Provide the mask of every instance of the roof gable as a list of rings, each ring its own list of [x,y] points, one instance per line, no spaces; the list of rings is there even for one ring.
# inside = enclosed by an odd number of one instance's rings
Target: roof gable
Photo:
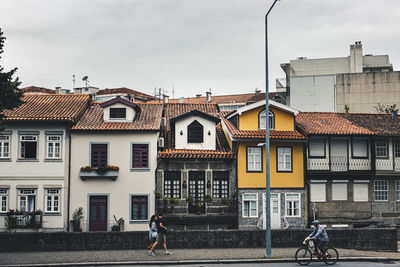
[[[114,98],[105,102],[100,104],[101,107],[104,108],[108,107],[109,106],[113,105],[117,103],[120,103],[124,105],[128,106],[132,108],[137,112],[140,112],[140,107],[136,104],[126,100],[118,96]]]
[[[227,117],[228,119],[231,118],[237,114],[240,115],[244,112],[252,110],[258,108],[262,106],[265,106],[265,100],[262,100],[255,103],[239,108],[234,112],[233,112]],[[272,100],[269,100],[269,107],[273,107],[275,108],[291,114],[296,115],[300,112],[299,111],[290,107],[277,102]]]
[[[173,124],[177,121],[181,120],[188,117],[195,116],[199,116],[211,121],[213,121],[216,123],[220,122],[220,119],[216,117],[212,116],[208,114],[195,109],[196,110],[191,110],[191,111],[178,116],[170,119],[170,122]]]

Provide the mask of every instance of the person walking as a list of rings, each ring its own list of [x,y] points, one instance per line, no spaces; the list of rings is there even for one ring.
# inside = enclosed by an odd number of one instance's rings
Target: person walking
[[[151,243],[150,244],[148,247],[149,250],[150,250],[156,241],[157,241],[158,235],[156,223],[157,216],[153,214],[150,220],[149,227],[150,228],[149,233],[149,239]],[[151,252],[149,251],[149,255],[154,256],[154,252],[152,250]]]
[[[153,256],[154,256],[154,252],[153,251],[155,248],[159,243],[163,245],[165,252],[166,255],[171,255],[172,253],[168,251],[167,246],[166,239],[166,235],[168,231],[168,228],[164,226],[163,214],[159,213],[156,220],[156,224],[158,233],[158,237],[157,240],[153,245],[148,253]]]

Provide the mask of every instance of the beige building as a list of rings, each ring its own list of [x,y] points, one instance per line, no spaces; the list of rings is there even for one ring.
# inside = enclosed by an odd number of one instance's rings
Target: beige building
[[[115,218],[124,220],[122,228],[127,231],[147,230],[150,216],[155,213],[155,173],[157,166],[157,150],[162,114],[162,104],[135,104],[124,99],[118,97],[100,104],[95,104],[88,109],[76,126],[72,128],[71,194],[70,215],[72,219],[73,211],[82,206],[84,218],[81,222],[82,231],[109,231],[116,223]]]
[[[23,231],[60,231],[67,230],[68,188],[70,149],[70,128],[81,116],[89,104],[90,98],[86,95],[62,95],[36,94],[23,97],[24,104],[17,108],[6,112],[6,129],[0,132],[0,230]],[[64,108],[68,106],[68,111]]]

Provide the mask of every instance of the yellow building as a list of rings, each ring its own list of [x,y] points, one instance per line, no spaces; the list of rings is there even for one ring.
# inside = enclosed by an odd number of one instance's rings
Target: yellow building
[[[294,228],[303,228],[306,224],[304,169],[304,150],[306,138],[296,127],[295,118],[298,111],[275,101],[270,100],[269,112],[268,116],[270,127],[270,174],[271,196],[271,227],[276,229],[289,227]],[[246,229],[265,225],[265,188],[266,184],[265,135],[266,122],[265,101],[260,101],[241,108],[223,117],[222,122],[223,128],[231,148],[237,155],[237,180],[239,195],[239,228]]]

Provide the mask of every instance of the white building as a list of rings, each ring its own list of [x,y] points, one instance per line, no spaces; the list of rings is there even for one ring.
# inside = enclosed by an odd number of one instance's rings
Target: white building
[[[83,231],[109,231],[116,223],[114,216],[118,219],[122,218],[124,222],[124,231],[147,230],[150,217],[155,211],[155,173],[157,166],[157,147],[160,129],[162,112],[162,104],[136,104],[118,97],[103,103],[91,106],[72,130],[71,190],[71,205],[70,216],[77,208],[82,207],[84,218],[81,225]]]
[[[5,219],[10,217],[12,221],[8,226],[11,230],[21,228],[38,228],[47,231],[67,230],[67,209],[69,162],[70,128],[79,118],[87,107],[90,99],[87,95],[38,95],[28,95],[23,98],[24,104],[13,110],[5,112],[6,118],[6,129],[0,132],[0,196],[1,200],[0,219],[0,230],[6,230]],[[9,210],[17,211],[15,215],[10,214]]]
[[[372,112],[374,107],[378,102],[388,104],[400,103],[400,80],[397,74],[393,73],[393,67],[389,60],[388,55],[373,55],[371,54],[363,55],[361,42],[355,42],[355,44],[350,46],[350,55],[346,57],[342,57],[311,59],[301,57],[281,65],[286,75],[286,85],[284,89],[281,85],[282,81],[277,80],[277,90],[281,93],[286,90],[286,103],[296,109],[303,111],[315,111],[344,112],[347,105],[350,112]],[[396,95],[395,100],[391,96]]]

